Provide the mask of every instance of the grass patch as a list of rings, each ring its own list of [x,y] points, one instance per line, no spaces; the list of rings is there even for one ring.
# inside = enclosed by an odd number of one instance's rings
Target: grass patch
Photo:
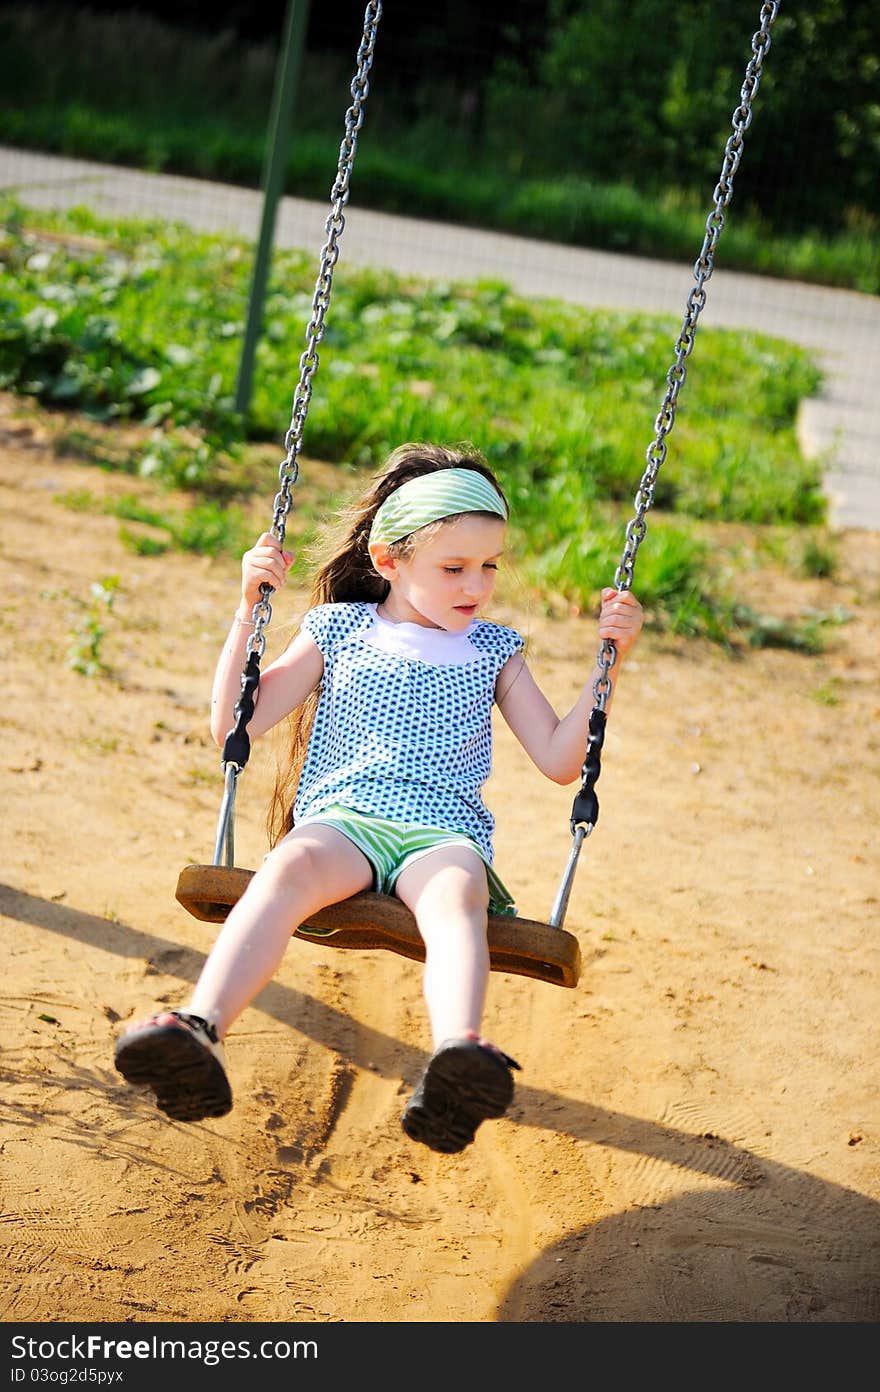
[[[680,324],[671,318],[594,310],[521,297],[501,282],[447,283],[347,267],[336,277],[304,439],[307,454],[335,466],[331,485],[307,498],[306,523],[331,508],[403,440],[475,441],[496,468],[513,505],[512,550],[531,581],[583,606],[592,603],[617,566]],[[252,540],[243,509],[259,496],[270,502],[278,472],[266,473],[262,442],[279,439],[287,425],[314,289],[315,259],[304,252],[279,252],[273,262],[250,419],[242,422],[232,408],[253,255],[250,244],[154,221],[100,219],[85,209],[50,214],[6,202],[0,253],[0,385],[51,408],[84,413],[85,420],[58,432],[59,454],[145,478],[189,496],[185,510],[147,515],[130,502],[124,541],[145,555],[169,545],[208,554],[243,550]],[[820,386],[820,373],[806,351],[773,337],[701,328],[650,517],[650,544],[639,554],[636,590],[657,621],[673,631],[728,641],[790,641],[735,600],[730,570],[705,538],[706,523],[809,529],[815,543],[803,566],[829,565],[819,462],[803,459],[794,434],[798,403]]]
[[[826,681],[813,688],[809,693],[810,697],[819,704],[831,707],[839,705],[843,698],[843,683],[840,678],[833,676]]]
[[[241,507],[224,507],[209,499],[170,511],[161,511],[130,495],[114,499],[100,499],[86,489],[77,489],[59,496],[56,502],[74,511],[107,514],[136,525],[132,527],[120,526],[119,535],[126,548],[144,557],[160,555],[171,549],[202,555],[240,554],[253,542],[253,528]]]
[[[606,183],[585,177],[512,177],[491,158],[475,165],[473,156],[460,164],[407,156],[404,150],[379,149],[364,142],[357,155],[357,197],[360,206],[551,241],[680,262],[692,262],[703,240],[711,199],[672,188],[651,194],[625,184]],[[265,127],[235,125],[220,116],[191,115],[183,119],[170,115],[104,111],[81,100],[34,108],[0,107],[0,139],[6,144],[159,172],[182,174],[258,189],[265,152]],[[837,232],[776,233],[760,215],[742,208],[723,234],[724,264],[731,269],[849,289],[868,294],[880,294],[880,240],[877,217],[859,208]],[[300,198],[327,201],[339,153],[339,136],[300,131],[292,144],[285,175],[285,191]]]

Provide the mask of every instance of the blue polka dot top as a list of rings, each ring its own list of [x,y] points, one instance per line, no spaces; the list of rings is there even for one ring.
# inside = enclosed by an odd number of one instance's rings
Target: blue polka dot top
[[[407,623],[395,624],[378,617],[374,603],[351,602],[320,605],[306,613],[301,624],[324,656],[324,669],[318,705],[294,807],[295,822],[337,803],[363,813],[465,833],[473,838],[491,863],[494,819],[482,800],[482,788],[491,770],[492,744],[491,713],[497,676],[507,659],[524,648],[524,639],[512,628],[477,619],[460,635]]]

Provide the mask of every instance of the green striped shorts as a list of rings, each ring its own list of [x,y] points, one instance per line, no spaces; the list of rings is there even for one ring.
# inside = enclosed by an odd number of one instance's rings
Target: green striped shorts
[[[410,864],[442,846],[463,845],[477,853],[486,865],[490,912],[515,915],[517,911],[509,891],[497,875],[479,846],[468,836],[440,828],[396,821],[360,813],[341,806],[335,805],[296,822],[296,826],[323,824],[337,829],[363,853],[373,868],[375,890],[390,895],[402,871]]]

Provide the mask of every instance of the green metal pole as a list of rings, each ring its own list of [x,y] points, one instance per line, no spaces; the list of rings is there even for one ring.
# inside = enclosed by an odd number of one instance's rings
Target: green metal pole
[[[283,189],[291,120],[307,21],[309,0],[289,0],[285,21],[283,44],[277,69],[268,136],[268,145],[262,180],[264,193],[261,222],[250,289],[247,318],[235,394],[235,410],[244,417],[248,415],[251,397],[255,351],[262,328],[262,316],[273,242],[278,203]]]

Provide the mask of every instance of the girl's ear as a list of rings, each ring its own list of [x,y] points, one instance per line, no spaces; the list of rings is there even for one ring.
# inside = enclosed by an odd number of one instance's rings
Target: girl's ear
[[[369,553],[372,565],[380,577],[389,582],[397,576],[397,565],[396,561],[389,551],[387,544],[381,543],[375,543],[369,546]]]

